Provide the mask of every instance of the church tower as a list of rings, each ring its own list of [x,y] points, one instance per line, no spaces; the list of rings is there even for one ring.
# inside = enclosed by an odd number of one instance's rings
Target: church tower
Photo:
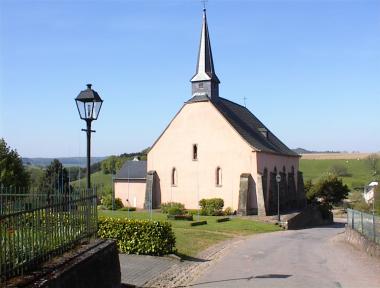
[[[203,20],[202,27],[201,36],[198,55],[198,60],[196,68],[196,73],[191,80],[192,86],[192,96],[207,96],[212,99],[219,97],[219,85],[220,81],[215,73],[212,54],[206,14],[206,9],[203,9]]]

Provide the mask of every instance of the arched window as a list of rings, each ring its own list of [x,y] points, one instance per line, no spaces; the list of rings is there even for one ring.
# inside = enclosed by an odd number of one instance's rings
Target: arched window
[[[198,160],[198,149],[197,144],[193,144],[193,160]]]
[[[172,168],[171,181],[171,185],[173,186],[177,186],[177,171],[175,167]]]
[[[219,167],[217,167],[216,172],[216,186],[222,186],[222,169]]]
[[[286,169],[284,165],[283,168],[283,173],[286,173]]]
[[[294,174],[294,170],[295,170],[293,165],[291,168],[291,173]]]
[[[275,165],[274,170],[274,174],[277,174],[277,169]]]

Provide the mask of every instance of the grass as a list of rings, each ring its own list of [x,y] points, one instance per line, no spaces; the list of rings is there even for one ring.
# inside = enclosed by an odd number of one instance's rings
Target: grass
[[[190,226],[191,221],[168,220],[166,215],[159,212],[152,212],[152,220],[167,221],[171,223],[176,237],[176,246],[178,253],[178,255],[194,257],[201,251],[212,245],[224,240],[230,239],[237,236],[244,236],[258,233],[271,232],[281,230],[278,226],[271,224],[234,217],[231,221],[219,223],[215,220],[223,217],[207,216],[200,216],[200,221],[206,220],[209,224],[198,226]],[[99,217],[107,217],[128,218],[128,212],[122,211],[99,210]],[[129,218],[134,219],[150,219],[150,214],[147,212],[129,212]],[[195,216],[193,220],[198,221],[197,216]]]
[[[328,173],[332,166],[337,165],[343,166],[347,168],[347,172],[352,175],[349,176],[341,177],[343,179],[343,183],[348,185],[352,189],[358,187],[362,187],[372,181],[372,172],[365,159],[350,159],[346,160],[340,159],[334,159],[312,160],[300,159],[300,169],[303,173],[304,177],[304,181],[311,180],[314,182],[324,175]]]
[[[112,175],[110,174],[105,174],[101,171],[97,171],[99,172],[92,173],[91,176],[91,183],[99,187],[99,189],[104,190],[108,190],[112,189]],[[86,185],[86,178],[82,178],[81,180],[72,181],[71,183],[74,187],[78,187],[80,182],[83,187]],[[98,191],[99,194],[103,194],[102,191]]]

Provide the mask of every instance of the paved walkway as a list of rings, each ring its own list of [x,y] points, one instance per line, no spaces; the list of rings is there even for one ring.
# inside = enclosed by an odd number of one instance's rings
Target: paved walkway
[[[144,284],[160,275],[162,273],[170,269],[174,265],[178,264],[180,261],[169,257],[158,257],[142,255],[135,255],[119,254],[119,256],[122,280],[121,282],[124,284],[134,285],[138,287],[144,286]]]
[[[194,280],[190,286],[195,287],[258,287],[262,288],[269,287],[311,287],[325,287],[329,288],[350,287],[380,287],[380,259],[372,258],[364,253],[355,249],[343,241],[344,225],[341,223],[330,226],[293,231],[284,231],[253,236],[241,242],[234,244],[223,257],[216,261],[198,279]]]

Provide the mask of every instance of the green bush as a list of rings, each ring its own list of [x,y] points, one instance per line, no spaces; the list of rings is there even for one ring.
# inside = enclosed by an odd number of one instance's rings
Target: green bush
[[[101,200],[101,204],[109,210],[113,209],[112,208],[112,195],[104,195]],[[117,210],[124,207],[124,206],[121,199],[119,198],[115,198],[114,206],[115,210]]]
[[[136,207],[124,207],[117,210],[120,211],[131,211],[129,212],[133,211],[136,211]]]
[[[169,213],[169,209],[171,208],[175,208],[179,209],[183,211],[182,214],[184,213],[185,209],[185,208],[184,204],[176,202],[168,202],[166,203],[162,203],[161,206],[161,212],[166,214]]]
[[[220,198],[213,198],[209,199],[201,199],[199,202],[200,208],[201,206],[201,212],[200,210],[201,215],[212,216],[219,216],[223,215],[223,212],[224,200]]]
[[[168,210],[167,214],[170,215],[181,215],[185,214],[185,210],[181,208],[177,207],[170,207]]]
[[[227,207],[224,211],[224,215],[229,216],[229,215],[233,215],[234,213],[233,209],[231,207]]]
[[[106,239],[114,239],[117,241],[117,245],[120,252],[130,254],[157,255],[163,255],[175,252],[175,236],[170,223],[165,222],[130,219],[104,218],[99,219],[98,237]]]

